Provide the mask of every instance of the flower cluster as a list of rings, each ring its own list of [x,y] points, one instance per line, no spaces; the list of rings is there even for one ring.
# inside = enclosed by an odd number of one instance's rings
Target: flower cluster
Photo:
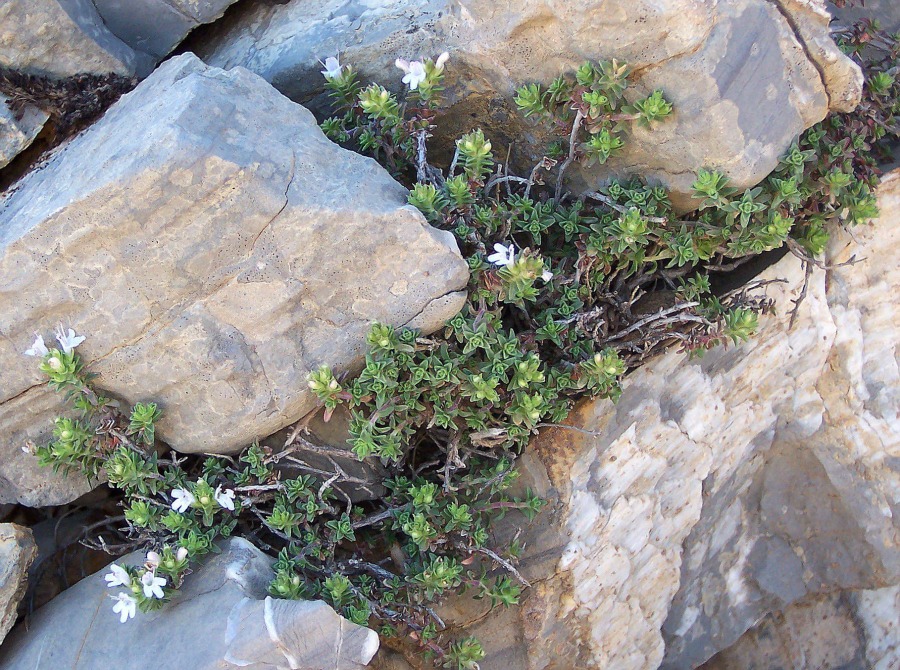
[[[122,587],[126,589],[111,597],[115,602],[112,610],[119,615],[121,624],[134,617],[138,608],[147,611],[157,608],[171,593],[170,585],[180,583],[181,576],[188,564],[188,550],[182,546],[174,550],[166,545],[161,553],[154,551],[147,552],[145,564],[138,568],[121,566],[113,563],[104,577],[108,588]],[[161,577],[158,572],[167,575]]]

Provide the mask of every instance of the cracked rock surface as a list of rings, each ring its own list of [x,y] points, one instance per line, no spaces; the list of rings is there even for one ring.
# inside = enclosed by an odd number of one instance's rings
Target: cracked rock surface
[[[636,84],[629,95],[642,97],[660,88],[675,105],[673,117],[651,129],[635,128],[624,152],[607,165],[580,172],[581,186],[593,187],[612,174],[636,173],[669,186],[676,203],[687,207],[691,184],[699,167],[723,170],[737,187],[747,188],[764,178],[800,132],[824,118],[828,110],[851,110],[859,100],[863,79],[858,67],[840,53],[828,34],[828,15],[821,0],[529,0],[503,4],[490,0],[439,0],[390,2],[327,0],[292,0],[284,4],[249,3],[227,17],[206,37],[199,54],[209,63],[222,67],[244,66],[261,75],[290,97],[324,114],[328,110],[318,60],[339,53],[343,62],[359,70],[362,79],[400,88],[395,58],[433,57],[447,49],[451,55],[445,94],[450,108],[441,117],[434,150],[452,154],[452,140],[480,125],[502,156],[506,145],[514,145],[513,160],[526,170],[542,155],[550,138],[520,117],[511,99],[517,86],[534,82],[546,84],[587,60],[621,59],[636,69]]]
[[[323,601],[277,601],[266,595],[266,588],[272,577],[271,559],[242,538],[231,538],[221,552],[188,577],[184,585],[163,609],[148,613],[139,613],[123,625],[114,611],[102,570],[76,584],[30,617],[28,629],[19,625],[0,648],[0,666],[7,670],[50,668],[61,670],[96,670],[102,668],[127,668],[131,670],[157,670],[161,668],[189,668],[193,670],[218,670],[244,666],[257,670],[363,670],[379,647],[376,632],[345,620]],[[140,564],[145,557],[141,552],[119,559],[121,564]]]
[[[79,351],[102,389],[131,402],[156,400],[163,412],[157,435],[179,451],[231,453],[290,424],[316,407],[306,383],[307,372],[327,363],[338,373],[362,364],[366,333],[373,320],[433,332],[462,307],[469,273],[451,234],[430,228],[419,211],[406,204],[407,191],[372,160],[342,149],[325,138],[310,113],[243,68],[224,72],[186,54],[168,61],[40,169],[27,175],[0,204],[0,357],[6,364],[0,385],[0,500],[46,506],[72,499],[88,486],[74,478],[56,478],[19,450],[27,439],[44,439],[63,403],[42,380],[34,360],[22,355],[38,331],[49,336],[58,322],[88,336]]]

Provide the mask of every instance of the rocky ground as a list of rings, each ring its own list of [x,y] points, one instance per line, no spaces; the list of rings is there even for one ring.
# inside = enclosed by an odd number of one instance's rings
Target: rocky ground
[[[662,136],[638,129],[625,154],[572,176],[573,188],[595,187],[611,175],[640,174],[668,187],[681,210],[691,209],[690,186],[698,169],[716,165],[740,188],[759,183],[802,130],[859,101],[863,76],[829,38],[829,16],[821,0],[450,1],[158,0],[9,0],[0,3],[0,278],[0,645],[0,668],[27,668],[425,668],[429,662],[380,644],[375,632],[342,618],[322,601],[277,601],[266,594],[273,560],[244,540],[232,538],[166,607],[122,626],[106,602],[105,555],[77,543],[111,511],[102,483],[41,468],[23,446],[46,439],[61,403],[23,353],[38,332],[66,322],[91,335],[80,351],[103,389],[130,402],[154,399],[167,407],[157,437],[179,453],[232,454],[293,424],[318,406],[306,376],[324,363],[349,374],[361,367],[368,324],[377,321],[435,331],[462,308],[469,274],[452,234],[432,227],[407,201],[407,190],[375,162],[329,142],[317,125],[326,104],[320,60],[339,52],[367,80],[399,83],[394,59],[449,51],[448,109],[430,151],[450,158],[453,139],[478,124],[514,165],[531,165],[543,140],[514,110],[512,91],[523,83],[549,80],[586,59],[621,58],[636,69],[638,96],[662,87],[678,110]],[[518,605],[503,610],[462,596],[443,603],[440,615],[454,631],[477,634],[488,651],[481,670],[855,668],[900,669],[900,380],[897,246],[900,242],[900,170],[879,186],[877,222],[833,235],[820,268],[807,272],[797,257],[771,258],[760,278],[784,280],[769,291],[779,306],[750,341],[693,358],[671,350],[628,375],[620,400],[583,401],[564,426],[542,430],[520,457],[521,481],[551,503],[531,527],[495,529],[525,545],[519,570],[531,584]],[[893,2],[870,3],[886,25],[900,27]],[[84,102],[69,104],[75,79]],[[788,310],[803,293],[793,324]],[[364,472],[375,488],[381,473]]]

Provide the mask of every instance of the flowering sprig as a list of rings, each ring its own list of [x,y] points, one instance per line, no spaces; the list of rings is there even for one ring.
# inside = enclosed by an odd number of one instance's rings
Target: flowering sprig
[[[449,58],[449,52],[443,52],[435,59],[427,59],[410,61],[400,58],[396,59],[395,66],[404,72],[402,83],[408,86],[410,92],[415,92],[420,100],[429,104],[436,104],[436,97],[443,89],[442,84],[444,72],[444,67]]]

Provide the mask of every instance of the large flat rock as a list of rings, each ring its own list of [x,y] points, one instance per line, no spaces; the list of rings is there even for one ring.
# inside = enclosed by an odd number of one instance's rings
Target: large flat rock
[[[72,498],[74,493],[54,486],[35,492],[36,464],[19,450],[25,440],[44,437],[63,402],[46,388],[34,360],[22,355],[37,331],[47,334],[60,322],[89,338],[78,348],[102,388],[129,401],[157,401],[164,413],[157,435],[180,451],[231,453],[307,414],[317,404],[305,381],[309,371],[325,363],[345,372],[361,365],[369,323],[377,321],[434,331],[460,309],[469,273],[450,233],[436,231],[406,201],[406,191],[372,160],[344,150],[325,138],[310,113],[246,70],[221,71],[186,55],[169,60],[39,171],[29,174],[0,205],[0,359],[5,367],[0,384],[0,499],[46,505]]]
[[[546,137],[519,116],[512,101],[515,87],[532,82],[546,83],[586,61],[616,58],[626,61],[636,70],[635,97],[659,88],[676,104],[673,117],[652,129],[636,129],[625,152],[605,167],[584,170],[575,186],[594,186],[612,174],[635,173],[667,184],[683,207],[698,168],[716,168],[728,174],[736,186],[747,187],[761,180],[775,167],[780,156],[803,130],[822,119],[829,109],[846,111],[857,104],[863,80],[858,68],[838,50],[828,35],[828,17],[820,0],[661,0],[523,0],[512,5],[486,0],[406,0],[391,3],[293,0],[285,4],[249,3],[231,14],[207,37],[200,53],[207,62],[222,67],[244,66],[260,74],[292,98],[323,112],[328,109],[318,60],[339,53],[343,61],[358,69],[362,77],[398,89],[401,75],[393,60],[451,52],[446,94],[449,111],[440,117],[435,149],[451,147],[450,140],[480,125],[504,156],[503,145],[514,145],[514,160],[527,167],[546,150]]]

